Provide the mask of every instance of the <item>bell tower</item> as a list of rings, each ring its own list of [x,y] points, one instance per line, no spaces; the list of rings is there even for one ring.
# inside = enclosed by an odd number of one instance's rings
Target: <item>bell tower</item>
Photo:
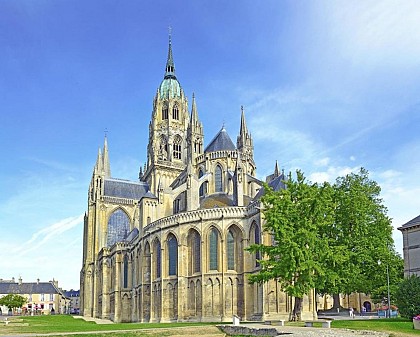
[[[147,165],[141,180],[149,184],[151,192],[157,195],[158,191],[158,184],[160,181],[160,187],[164,192],[176,177],[185,169],[187,162],[187,133],[190,120],[188,109],[188,101],[180,84],[177,78],[175,68],[173,57],[171,35],[169,35],[169,45],[164,77],[157,91],[153,101],[153,107],[151,119],[149,126],[149,139],[147,155]]]

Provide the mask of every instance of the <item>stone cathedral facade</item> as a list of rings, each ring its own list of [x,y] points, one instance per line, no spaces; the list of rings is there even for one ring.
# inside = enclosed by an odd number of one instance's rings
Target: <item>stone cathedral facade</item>
[[[107,140],[99,151],[88,192],[88,208],[84,222],[83,263],[81,271],[81,312],[86,316],[110,319],[116,322],[230,321],[235,314],[244,320],[289,319],[293,306],[293,299],[282,292],[275,281],[262,284],[248,284],[248,275],[259,271],[258,256],[244,250],[253,243],[271,244],[271,237],[262,231],[263,221],[260,200],[263,190],[261,183],[256,177],[253,142],[247,127],[243,109],[238,117],[239,131],[235,145],[223,127],[205,147],[203,126],[200,120],[194,96],[190,108],[185,94],[176,76],[170,40],[164,78],[154,96],[145,167],[140,169],[139,182],[113,178],[111,174]],[[314,292],[304,298],[302,319],[316,316]],[[280,173],[276,163],[274,173],[266,179],[273,189],[282,189],[284,176]]]

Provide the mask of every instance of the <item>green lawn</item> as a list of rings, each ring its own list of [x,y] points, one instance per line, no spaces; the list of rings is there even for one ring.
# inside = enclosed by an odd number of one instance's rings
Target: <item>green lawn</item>
[[[400,318],[393,318],[387,319],[382,319],[358,320],[337,320],[332,322],[331,327],[336,328],[342,328],[358,330],[369,330],[387,332],[391,334],[391,336],[400,336],[411,335],[415,336],[420,335],[420,330],[414,330],[412,321]]]
[[[4,335],[30,333],[37,333],[39,334],[46,333],[79,332],[119,330],[142,330],[140,331],[122,331],[118,333],[113,333],[112,336],[125,337],[161,337],[177,335],[199,336],[203,337],[210,336],[221,336],[215,327],[211,327],[217,323],[130,323],[108,324],[97,324],[93,322],[87,322],[82,319],[76,319],[71,316],[60,315],[48,316],[18,317],[24,321],[14,326],[12,322],[7,326],[3,324],[0,325],[0,335]],[[394,337],[412,337],[420,336],[420,330],[414,330],[412,321],[401,319],[368,319],[366,320],[337,320],[332,322],[331,327],[359,330],[363,330],[380,331],[389,333]],[[95,334],[74,335],[86,337],[92,336],[97,337],[110,337],[111,335],[104,332],[105,333]],[[304,322],[285,322],[289,326],[303,326]],[[183,327],[182,331],[172,328]],[[28,325],[26,326],[19,325],[23,323]]]
[[[102,331],[113,330],[126,330],[167,328],[212,325],[211,323],[139,323],[127,323],[105,324],[97,324],[93,322],[88,322],[82,319],[76,319],[71,316],[63,315],[46,315],[44,316],[27,316],[19,317],[19,319],[23,319],[23,323],[28,323],[28,326],[23,326],[19,323],[15,326],[11,323],[7,325],[0,325],[0,335],[6,335],[12,333],[45,333],[68,332]],[[125,334],[119,336],[139,336],[139,334]],[[96,334],[94,336],[102,336]]]

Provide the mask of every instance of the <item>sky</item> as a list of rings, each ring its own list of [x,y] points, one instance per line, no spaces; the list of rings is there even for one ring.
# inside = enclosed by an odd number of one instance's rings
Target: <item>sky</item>
[[[63,289],[79,289],[79,275],[82,264],[83,215],[87,209],[87,192],[98,150],[103,144],[106,129],[113,177],[137,180],[139,168],[145,161],[153,98],[164,74],[168,45],[168,26],[172,27],[172,45],[177,77],[190,101],[194,92],[207,145],[224,124],[234,142],[239,131],[241,104],[244,108],[248,127],[252,135],[258,177],[262,179],[273,172],[275,161],[287,172],[299,169],[313,182],[332,181],[363,166],[382,189],[381,195],[396,228],[420,214],[420,4],[417,0],[395,1],[340,1],[271,0],[260,1],[170,1],[94,0],[88,1],[2,0],[0,7],[0,279],[22,278],[24,282],[57,280]],[[402,234],[394,230],[395,247],[402,255]]]

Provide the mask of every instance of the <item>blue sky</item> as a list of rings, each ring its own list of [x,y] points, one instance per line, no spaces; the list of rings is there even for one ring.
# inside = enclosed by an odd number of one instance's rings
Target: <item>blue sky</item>
[[[332,180],[363,166],[382,187],[382,194],[395,228],[420,214],[420,95],[420,3],[416,1],[216,1],[53,1],[0,1],[0,137],[1,151],[0,180],[0,278],[22,277],[24,281],[57,279],[63,288],[79,288],[79,273],[82,261],[82,217],[87,207],[87,191],[98,149],[103,143],[105,128],[108,132],[112,176],[136,180],[139,167],[145,160],[153,97],[163,77],[168,45],[168,26],[172,26],[173,50],[177,76],[189,99],[195,93],[199,115],[204,125],[206,145],[224,124],[234,141],[239,130],[240,106],[244,105],[248,126],[254,139],[255,157],[260,178],[272,173],[276,159],[286,171],[301,168],[312,181]],[[402,236],[397,230],[394,234],[397,250],[402,253]]]

